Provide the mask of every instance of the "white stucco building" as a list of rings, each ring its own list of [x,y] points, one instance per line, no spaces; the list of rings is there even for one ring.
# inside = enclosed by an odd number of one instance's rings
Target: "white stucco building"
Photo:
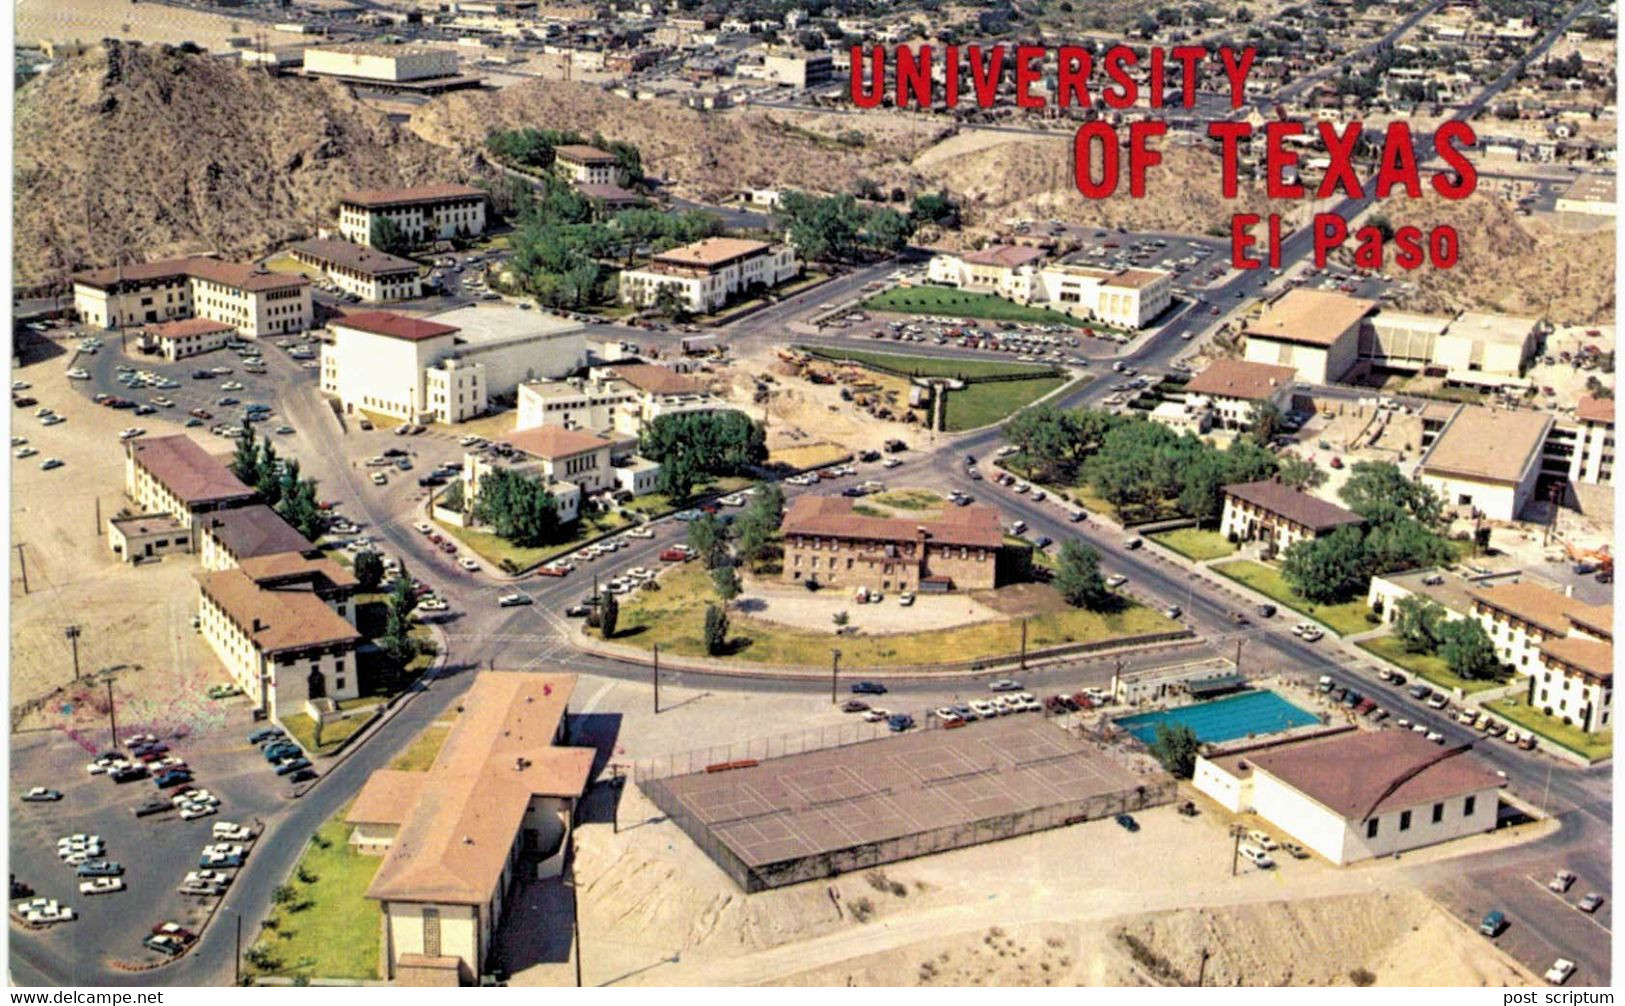
[[[725,401],[709,393],[702,381],[659,364],[627,363],[595,368],[589,377],[555,381],[527,382],[519,386],[517,430],[552,425],[637,437],[646,424],[665,414],[713,412],[728,408]]]
[[[320,370],[322,391],[337,398],[346,412],[363,410],[414,422],[457,422],[483,414],[492,396],[513,394],[523,381],[563,377],[586,362],[583,326],[545,314],[504,305],[484,305],[417,317],[381,311],[351,313],[328,322],[333,341],[323,347]]]
[[[374,222],[384,219],[392,221],[411,243],[479,236],[486,229],[487,193],[477,187],[459,184],[438,184],[406,188],[391,188],[352,191],[342,196],[339,206],[339,229],[345,240],[371,246]]]
[[[1362,322],[1378,306],[1376,301],[1353,298],[1339,292],[1300,288],[1291,290],[1264,310],[1261,316],[1246,326],[1244,358],[1248,361],[1293,368],[1299,381],[1321,384],[1338,381],[1356,363]]]
[[[1439,746],[1412,731],[1353,731],[1267,743],[1199,757],[1192,785],[1234,813],[1255,813],[1280,832],[1337,865],[1400,853],[1495,829],[1502,779],[1467,746]]]
[[[621,301],[641,307],[655,306],[661,288],[670,288],[691,313],[710,313],[722,308],[730,300],[756,285],[767,290],[798,276],[802,267],[791,246],[736,238],[714,237],[654,255],[645,266],[621,272],[619,289]]]
[[[219,349],[237,336],[236,328],[228,323],[202,318],[191,318],[148,326],[137,343],[143,348],[158,352],[171,362]]]
[[[640,484],[646,493],[654,490],[660,467],[636,456],[637,437],[606,436],[593,432],[553,425],[515,431],[505,440],[519,456],[513,464],[499,464],[474,453],[466,454],[461,476],[463,497],[470,511],[478,498],[482,480],[498,468],[541,479],[555,498],[561,523],[577,520],[587,499],[624,488],[621,470],[631,468],[643,477],[625,476],[635,496]]]
[[[1167,308],[1172,300],[1172,274],[1155,270],[1131,269],[1113,270],[1061,263],[1044,264],[1045,252],[1029,245],[992,245],[971,253],[938,253],[927,264],[928,281],[980,293],[992,294],[1018,303],[1039,306],[1077,318],[1085,318],[1128,329],[1144,328]]]
[[[1291,368],[1224,358],[1215,360],[1187,383],[1184,389],[1186,396],[1206,399],[1218,425],[1227,430],[1244,430],[1250,428],[1254,409],[1267,404],[1284,413],[1290,406],[1295,374]]]
[[[398,45],[356,43],[352,44],[305,48],[303,65],[305,74],[350,78],[395,83],[456,76],[459,70],[459,55],[451,49]]]
[[[295,260],[317,269],[338,288],[367,302],[374,303],[416,299],[423,295],[420,266],[414,261],[384,253],[363,244],[325,239],[311,239],[293,244],[289,250]]]
[[[615,185],[618,180],[618,162],[613,154],[588,145],[571,144],[554,147],[555,170],[576,184],[596,185]]]
[[[230,324],[239,335],[251,337],[304,332],[313,323],[309,281],[301,275],[271,272],[259,266],[244,265],[205,257],[190,257],[84,271],[73,275],[74,309],[84,324],[106,329],[161,323],[195,317]]]
[[[1223,504],[1220,531],[1226,537],[1236,542],[1261,541],[1271,543],[1277,552],[1282,552],[1301,541],[1317,539],[1345,526],[1359,526],[1364,520],[1351,511],[1273,480],[1255,482],[1225,485],[1222,490]]]
[[[1436,491],[1447,506],[1470,508],[1493,520],[1515,521],[1533,495],[1540,472],[1544,446],[1554,419],[1543,412],[1462,406],[1444,426],[1420,460],[1417,472],[1418,481]]]
[[[1585,604],[1552,587],[1525,581],[1478,587],[1470,592],[1471,616],[1477,620],[1492,640],[1499,660],[1521,674],[1533,674],[1541,664],[1541,648],[1553,641],[1573,637],[1611,641],[1612,625],[1612,607]]]
[[[125,493],[142,514],[169,514],[187,532],[192,550],[198,547],[198,527],[210,514],[250,504],[256,497],[255,491],[236,478],[222,460],[209,453],[184,434],[160,437],[140,437],[125,442]]]

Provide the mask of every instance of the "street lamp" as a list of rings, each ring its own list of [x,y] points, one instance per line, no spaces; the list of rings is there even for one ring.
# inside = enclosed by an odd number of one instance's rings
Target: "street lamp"
[[[79,625],[70,625],[65,628],[65,636],[69,641],[72,648],[74,673],[74,679],[77,683],[80,678],[80,672],[77,643],[82,631]]]
[[[831,648],[832,660],[831,697],[832,704],[837,701],[838,662],[841,656],[841,650],[837,648]]]

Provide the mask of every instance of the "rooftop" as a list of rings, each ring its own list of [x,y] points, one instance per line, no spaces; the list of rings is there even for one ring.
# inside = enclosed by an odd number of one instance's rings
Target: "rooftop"
[[[456,327],[388,311],[364,311],[345,314],[330,321],[328,327],[342,327],[372,334],[414,342],[455,334],[460,330]]]
[[[170,514],[142,514],[132,516],[112,519],[110,523],[126,535],[143,536],[148,534],[165,533],[184,530],[178,520]]]
[[[559,160],[588,164],[616,163],[615,155],[590,145],[578,144],[557,145],[554,149],[555,157]]]
[[[1537,319],[1480,312],[1465,312],[1451,322],[1446,335],[1451,336],[1466,336],[1486,342],[1521,346],[1533,337],[1537,323]]]
[[[854,500],[843,496],[803,495],[792,500],[783,519],[781,529],[784,533],[845,538],[890,543],[914,541],[923,533],[929,543],[995,549],[1002,545],[1003,534],[997,509],[981,504],[951,508],[935,521],[870,517],[854,513]]]
[[[1129,268],[1115,274],[1102,285],[1109,287],[1139,289],[1153,284],[1168,275],[1168,273],[1156,270],[1135,269]]]
[[[1256,401],[1272,399],[1283,387],[1291,387],[1296,375],[1294,368],[1224,358],[1216,360],[1189,381],[1185,387],[1186,393],[1229,397]]]
[[[143,437],[126,442],[127,455],[133,458],[172,494],[186,504],[195,504],[253,497],[254,490],[237,479],[223,462],[209,453],[185,435],[178,434],[164,437]]]
[[[371,774],[345,816],[346,822],[352,824],[368,824],[399,825],[405,822],[421,795],[423,784],[428,777],[427,772],[380,769]]]
[[[294,253],[307,256],[324,264],[329,264],[366,275],[373,276],[405,272],[418,273],[419,267],[417,263],[408,259],[387,254],[369,247],[342,240],[312,239],[295,243],[291,249]]]
[[[1431,568],[1400,573],[1385,573],[1376,578],[1401,588],[1412,594],[1437,603],[1448,610],[1461,614],[1469,613],[1472,606],[1472,593],[1476,588],[1473,583],[1458,575],[1438,569]],[[1426,582],[1435,578],[1439,579],[1437,583]]]
[[[559,460],[608,446],[613,442],[593,433],[550,425],[513,432],[507,439],[515,449],[528,455],[549,460]]]
[[[1442,475],[1480,481],[1518,483],[1539,458],[1552,418],[1547,414],[1531,411],[1496,409],[1479,406],[1463,406],[1446,425],[1421,461],[1418,474]]]
[[[468,185],[452,183],[444,183],[424,186],[357,190],[346,193],[340,203],[372,208],[385,206],[429,203],[476,198],[483,199],[488,195],[483,189]]]
[[[235,332],[235,327],[230,324],[205,318],[196,317],[188,319],[168,322],[148,326],[146,330],[154,336],[161,339],[171,339],[223,332]]]
[[[479,904],[489,902],[502,876],[533,798],[575,799],[584,792],[591,774],[595,748],[555,747],[577,676],[502,671],[480,673],[461,701],[463,710],[418,788],[419,797],[408,806],[409,787],[392,772],[376,788],[370,779],[356,804],[371,816],[401,821],[400,828],[367,893],[374,900]]]
[[[1265,309],[1260,317],[1246,326],[1246,334],[1325,347],[1333,345],[1342,334],[1352,328],[1378,306],[1376,301],[1354,298],[1339,292],[1298,288],[1290,291]]]
[[[523,309],[514,304],[496,302],[451,309],[428,316],[435,322],[458,327],[459,343],[471,349],[481,346],[492,346],[525,340],[571,336],[582,337],[583,325],[541,310]]]
[[[610,368],[615,376],[646,392],[659,395],[695,394],[705,390],[698,380],[677,372],[671,368],[655,364],[641,363],[617,365]]]
[[[1328,738],[1315,738],[1254,753],[1246,760],[1254,770],[1266,772],[1348,820],[1360,822],[1385,811],[1393,811],[1499,788],[1502,780],[1480,758],[1470,753],[1470,745],[1444,748],[1411,731],[1353,731]]]
[[[1044,257],[1044,252],[1040,249],[1030,247],[1013,245],[991,245],[978,251],[966,254],[962,258],[963,263],[975,265],[986,265],[1007,268],[1017,268],[1027,265]]]
[[[308,582],[319,588],[355,588],[359,581],[348,568],[325,556],[310,558],[298,551],[266,554],[240,559],[239,566],[246,575],[260,586],[272,589],[291,584]]]
[[[257,649],[266,655],[312,647],[358,643],[362,636],[313,592],[263,589],[242,569],[195,573],[204,595],[212,599],[249,638]]]
[[[1616,199],[1616,179],[1613,174],[1597,173],[1588,173],[1577,177],[1569,186],[1561,198],[1569,200],[1602,203],[1614,203]]]
[[[1541,645],[1541,652],[1594,678],[1611,682],[1613,666],[1613,646],[1611,642],[1580,637],[1566,637],[1547,641]]]
[[[1578,613],[1582,619],[1599,620],[1595,609],[1555,589],[1528,582],[1516,582],[1489,586],[1475,589],[1470,593],[1473,599],[1540,628],[1553,635],[1566,636],[1570,629],[1571,615]]]
[[[577,186],[577,191],[588,198],[597,199],[612,203],[617,202],[628,202],[639,201],[642,197],[637,193],[614,184],[596,183],[583,183]]]
[[[1579,397],[1576,407],[1576,417],[1581,421],[1607,424],[1612,425],[1614,422],[1615,406],[1613,398],[1599,398],[1589,395]]]
[[[200,256],[182,258],[89,270],[74,274],[72,278],[75,283],[100,288],[126,283],[185,277],[200,279],[251,292],[261,292],[309,285],[309,280],[300,275],[270,272],[262,267],[228,262],[218,259]]]
[[[270,507],[262,503],[209,513],[203,522],[207,532],[217,538],[229,553],[239,561],[257,556],[284,553],[307,553],[317,548]]]
[[[727,237],[711,237],[655,255],[652,260],[656,263],[685,267],[714,268],[737,260],[766,252],[772,247],[765,242]]]
[[[1222,488],[1226,494],[1260,507],[1287,520],[1315,531],[1330,530],[1340,526],[1361,524],[1364,520],[1352,511],[1292,488],[1274,479],[1253,482],[1227,485]]]

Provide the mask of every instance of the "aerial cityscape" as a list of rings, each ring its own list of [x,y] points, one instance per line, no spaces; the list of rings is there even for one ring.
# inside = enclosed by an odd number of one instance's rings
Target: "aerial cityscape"
[[[23,987],[929,986],[1598,988],[1611,986],[1617,5],[1594,0],[977,0],[15,0],[13,131],[9,931],[6,982]]]

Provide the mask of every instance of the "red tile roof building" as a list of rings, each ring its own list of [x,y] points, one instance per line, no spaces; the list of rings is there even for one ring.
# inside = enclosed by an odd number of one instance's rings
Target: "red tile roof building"
[[[231,324],[240,334],[251,337],[305,331],[311,323],[310,283],[305,277],[202,256],[95,269],[73,275],[75,311],[86,324],[104,328],[151,325],[195,317]]]
[[[1004,540],[996,509],[980,504],[951,508],[932,521],[864,516],[855,512],[852,499],[838,496],[804,495],[793,500],[781,524],[785,545],[783,577],[786,581],[849,589],[860,587],[882,591],[931,591],[991,589],[996,586],[997,556]]]

